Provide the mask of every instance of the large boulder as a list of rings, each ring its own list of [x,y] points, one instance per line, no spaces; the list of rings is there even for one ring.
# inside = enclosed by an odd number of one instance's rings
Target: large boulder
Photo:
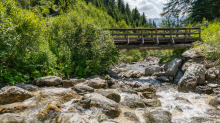
[[[33,96],[31,92],[30,94],[30,92],[18,87],[14,86],[7,86],[5,87],[0,90],[0,105],[1,105],[17,102],[21,102],[27,99],[32,97]]]
[[[69,80],[63,80],[62,82],[62,86],[65,88],[67,88],[75,86],[77,83],[75,81]]]
[[[143,101],[139,96],[135,94],[130,94],[132,95],[127,95],[124,99],[120,104],[123,106],[126,106],[133,109],[140,108],[145,108],[145,105]]]
[[[39,86],[45,86],[43,85],[48,86],[56,86],[61,84],[62,80],[60,77],[54,76],[49,76],[45,77],[42,77],[38,78],[33,81],[33,84]]]
[[[130,120],[133,121],[139,122],[139,118],[137,117],[135,113],[129,112],[124,112],[124,117],[125,117]]]
[[[180,66],[182,62],[182,59],[175,58],[171,63],[170,62],[166,71],[166,76],[170,76],[175,77],[177,72],[178,71]]]
[[[144,74],[139,71],[133,71],[131,70],[127,72],[122,72],[118,75],[121,77],[132,78],[139,78]]]
[[[194,64],[190,66],[186,71],[184,75],[181,79],[178,84],[178,91],[185,92],[194,91],[197,86],[197,85],[201,85],[205,84],[205,72],[206,70],[204,65],[198,64]]]
[[[48,100],[49,99],[55,101],[59,101],[60,103],[64,103],[73,99],[79,99],[80,97],[75,91],[70,88],[66,89],[68,88],[44,88],[40,93],[40,97],[42,100],[46,100],[44,99]]]
[[[205,74],[207,74],[205,76],[206,80],[212,80],[216,78],[219,74],[219,70],[214,67],[215,68],[211,68],[207,70]]]
[[[144,83],[144,84],[136,90],[139,92],[145,92],[143,91],[151,92],[155,92],[157,91],[153,88],[152,84],[148,83]]]
[[[107,72],[109,76],[115,78],[119,78],[118,73],[111,70],[108,70]]]
[[[98,93],[118,103],[119,103],[121,99],[120,95],[116,93],[106,90],[104,90],[100,89],[102,90],[97,90],[96,93]]]
[[[94,92],[94,88],[91,87],[86,85],[76,85],[73,87],[71,88],[76,91],[78,94],[83,95],[85,94]]]
[[[166,76],[159,76],[161,77],[156,77],[157,80],[165,82],[169,82],[170,81],[168,77]]]
[[[59,114],[56,118],[56,123],[99,123],[99,121],[95,118],[91,116],[86,114],[82,114],[68,113],[63,113]]]
[[[212,105],[212,106],[217,108],[220,104],[220,97],[216,97],[216,98],[210,100],[209,104]]]
[[[150,65],[152,66],[147,66],[145,69],[145,74],[146,76],[150,76],[155,73],[158,72],[162,71],[161,70],[161,67],[158,65]]]
[[[197,86],[195,90],[196,93],[203,94],[210,94],[214,93],[213,89],[211,87],[207,86]]]
[[[96,93],[92,93],[90,94],[85,94],[83,98],[84,99],[90,99],[91,101],[91,106],[94,107],[101,108],[103,112],[104,113],[108,116],[112,118],[118,117],[121,111],[119,105],[119,104],[112,100],[107,98],[106,97],[101,95],[101,94]]]
[[[19,115],[11,113],[7,113],[0,115],[0,123],[27,123],[24,117],[20,117]]]
[[[144,104],[148,107],[156,107],[161,106],[161,101],[157,99],[143,99]]]
[[[29,84],[16,84],[13,86],[16,86],[20,88],[24,89],[28,91],[37,91],[39,88],[37,86]]]
[[[174,80],[174,83],[177,84],[178,84],[181,78],[183,77],[184,73],[183,74],[182,70],[178,70],[177,74]]]
[[[196,49],[191,49],[189,50],[188,50],[183,53],[182,52],[182,56],[188,58],[193,58],[191,59],[196,58],[201,56]]]
[[[108,87],[107,81],[102,79],[98,77],[96,78],[95,78],[88,80],[88,84],[87,85],[95,89],[106,88]]]
[[[158,65],[160,60],[160,59],[152,56],[147,57],[144,61],[141,62],[140,66],[147,67],[145,66]]]
[[[171,123],[172,115],[169,111],[161,110],[157,110],[155,111],[154,111],[143,114],[143,116],[146,121],[146,122],[153,123]]]

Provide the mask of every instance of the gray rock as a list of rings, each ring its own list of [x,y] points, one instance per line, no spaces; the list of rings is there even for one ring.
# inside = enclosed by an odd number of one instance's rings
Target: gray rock
[[[220,85],[216,84],[209,83],[208,86],[212,88],[215,88],[220,87],[218,86]]]
[[[220,97],[216,97],[216,98],[210,100],[209,104],[212,105],[212,106],[217,108],[220,104]]]
[[[131,88],[128,88],[125,87],[117,89],[118,92],[123,93],[137,94],[137,91]]]
[[[107,72],[109,76],[115,78],[119,78],[118,73],[111,70],[108,70]]]
[[[169,111],[159,110],[155,111],[154,111],[143,114],[143,116],[147,123],[171,123],[172,115]]]
[[[147,99],[157,99],[158,96],[156,95],[156,91],[154,92],[150,92],[144,91],[146,92],[142,92],[142,96],[146,98]]]
[[[108,98],[109,99],[110,99],[118,103],[120,102],[121,98],[119,94],[109,91],[101,89],[101,90],[96,91],[96,93],[98,93]]]
[[[33,82],[34,85],[41,86],[45,86],[43,85],[49,86],[53,86],[60,85],[62,81],[63,80],[59,77],[55,76],[46,76],[48,77],[43,77],[35,79]]]
[[[174,77],[170,76],[169,75],[169,80],[172,81],[174,80]]]
[[[175,101],[176,100],[178,100],[183,103],[187,103],[191,104],[191,103],[188,99],[181,97],[176,97]]]
[[[125,117],[130,120],[132,121],[136,121],[139,122],[139,118],[137,117],[135,113],[129,112],[124,112],[124,117]]]
[[[0,123],[27,123],[24,117],[20,117],[19,115],[11,113],[7,113],[0,115]]]
[[[178,70],[182,62],[182,59],[179,59],[175,58],[171,63],[170,62],[166,71],[166,76],[170,76],[175,77]]]
[[[168,77],[164,76],[159,76],[161,77],[156,77],[156,79],[164,82],[169,82],[170,81]]]
[[[62,86],[65,88],[67,88],[75,86],[77,83],[75,81],[71,80],[63,80],[62,82]]]
[[[146,76],[150,76],[155,73],[158,72],[159,72],[161,71],[161,67],[158,65],[154,65],[150,66],[147,66],[145,69],[145,74]]]
[[[122,72],[118,75],[121,77],[132,78],[139,78],[144,74],[138,71],[133,71],[131,70],[127,72]]]
[[[20,88],[24,89],[28,91],[35,91],[39,89],[38,87],[30,84],[16,84],[13,86],[16,86]]]
[[[39,93],[41,99],[43,100],[47,99],[45,100],[59,101],[60,103],[64,103],[73,99],[79,99],[80,97],[75,91],[69,88],[68,89],[66,88],[44,88],[40,93],[40,95]]]
[[[95,118],[86,114],[82,114],[68,113],[60,113],[62,114],[58,114],[58,116],[56,118],[56,123],[99,123],[99,121]]]
[[[142,86],[137,89],[138,92],[142,92],[146,91],[150,92],[154,92],[155,90],[152,85],[153,84],[148,83],[144,83]]]
[[[95,89],[106,88],[108,87],[107,81],[102,79],[98,77],[96,78],[90,79],[88,82],[88,86],[89,86]]]
[[[7,86],[3,88],[0,91],[0,105],[1,105],[17,102],[21,102],[27,99],[32,97],[33,96],[32,93],[21,88],[14,86]]]
[[[152,75],[153,76],[158,76],[156,77],[166,76],[166,74],[162,72],[157,72]]]
[[[102,108],[103,113],[104,113],[108,116],[112,118],[118,117],[121,111],[119,105],[119,104],[112,100],[107,98],[106,97],[101,95],[102,94],[92,93],[90,94],[88,94],[84,95],[83,99],[90,99],[91,101],[91,106],[93,107]]]
[[[213,89],[208,86],[197,86],[195,90],[195,92],[199,93],[200,94],[210,94],[214,93]]]
[[[148,107],[156,107],[161,106],[161,104],[160,100],[156,99],[143,99],[144,104]]]
[[[206,70],[204,65],[198,64],[194,64],[192,65],[188,68],[178,84],[178,91],[185,92],[194,91],[197,86],[197,85],[201,85],[205,84],[205,72]]]
[[[178,70],[177,74],[174,80],[174,83],[177,84],[178,84],[181,78],[183,77],[184,73],[180,70]]]
[[[83,95],[87,93],[91,93],[94,92],[94,88],[91,87],[86,85],[75,85],[72,89],[76,91],[78,94]]]
[[[206,80],[212,80],[216,78],[219,74],[219,70],[214,67],[215,68],[211,68],[206,71],[205,76]]]
[[[191,59],[196,58],[201,56],[199,53],[198,54],[196,49],[191,49],[189,50],[188,50],[183,53],[182,52],[182,56],[188,58],[193,58]]]
[[[140,108],[145,108],[145,105],[143,101],[139,96],[135,94],[130,94],[132,95],[127,95],[124,99],[124,101],[120,103],[122,106],[126,106],[133,109]]]

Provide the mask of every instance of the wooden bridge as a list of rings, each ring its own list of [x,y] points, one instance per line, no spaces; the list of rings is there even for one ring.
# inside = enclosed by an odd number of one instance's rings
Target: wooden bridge
[[[188,48],[193,46],[193,44],[192,43],[201,39],[201,27],[194,27],[192,28],[125,28],[127,29],[117,28],[107,29],[107,30],[111,31],[111,35],[113,36],[113,40],[118,49],[139,49],[152,50],[173,49],[183,49]]]

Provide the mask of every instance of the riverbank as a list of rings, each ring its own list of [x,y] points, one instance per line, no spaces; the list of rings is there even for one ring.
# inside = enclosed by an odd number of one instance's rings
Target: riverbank
[[[32,84],[18,84],[11,86],[1,85],[0,96],[0,122],[7,123],[11,122],[20,123],[76,123],[81,122],[96,123],[100,122],[105,123],[146,123],[150,122],[171,123],[199,123],[204,122],[215,123],[220,122],[220,109],[219,105],[220,103],[219,68],[218,68],[215,60],[209,60],[202,57],[195,49],[184,52],[181,57],[174,59],[170,64],[159,64],[159,59],[155,57],[151,56],[140,62],[129,64],[125,64],[121,63],[106,71],[102,77],[98,75],[83,79],[71,78],[67,80],[63,80],[59,77],[53,76],[42,77],[34,80]]]

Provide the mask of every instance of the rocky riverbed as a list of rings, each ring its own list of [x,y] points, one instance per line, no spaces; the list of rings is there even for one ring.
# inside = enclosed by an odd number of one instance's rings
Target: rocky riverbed
[[[59,77],[53,76],[42,77],[34,80],[32,84],[17,84],[12,86],[0,85],[0,123],[100,123],[186,123],[216,123],[220,122],[220,74],[215,60],[209,60],[202,57],[194,50],[188,50],[179,57],[167,64],[159,64],[160,59],[153,57],[149,57],[140,62],[131,64],[125,64],[121,63],[113,67],[104,73],[107,77],[102,77],[98,75],[83,79],[71,78],[67,80],[63,80]]]

